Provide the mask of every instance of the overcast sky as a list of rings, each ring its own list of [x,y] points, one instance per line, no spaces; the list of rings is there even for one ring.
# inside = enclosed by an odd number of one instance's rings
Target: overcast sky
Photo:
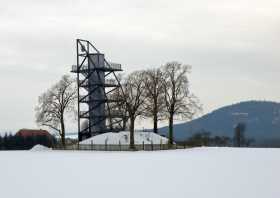
[[[280,97],[279,80],[280,69],[279,65],[280,33],[280,0],[172,0],[167,1],[153,0],[98,1],[90,0],[8,0],[0,0],[0,88],[1,92],[0,105],[0,130],[16,130],[20,128],[36,128],[34,116],[34,109],[39,95],[58,80],[64,74],[69,74],[70,67],[75,61],[75,38],[82,38],[92,41],[98,49],[105,53],[107,59],[111,61],[121,63],[125,73],[142,68],[156,67],[173,60],[192,65],[191,84],[191,89],[200,99],[204,107],[204,114],[219,107],[246,100],[268,100],[279,101]]]

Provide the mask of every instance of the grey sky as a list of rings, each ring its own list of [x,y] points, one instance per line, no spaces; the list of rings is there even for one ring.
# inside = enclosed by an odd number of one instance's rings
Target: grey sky
[[[75,38],[83,38],[92,41],[106,56],[111,61],[122,63],[124,71],[128,72],[138,69],[158,66],[168,61],[176,60],[193,66],[191,77],[191,89],[200,99],[204,106],[205,113],[219,107],[244,100],[255,99],[262,99],[279,101],[280,95],[279,87],[280,61],[279,54],[280,22],[280,0],[237,0],[233,1],[223,0],[193,0],[153,1],[143,0],[107,1],[81,0],[77,1],[63,0],[12,0],[6,1],[0,0],[0,88],[1,92],[0,115],[0,130],[16,130],[23,127],[35,128],[34,117],[34,109],[38,96],[60,78],[64,74],[69,72],[71,66],[75,61]]]

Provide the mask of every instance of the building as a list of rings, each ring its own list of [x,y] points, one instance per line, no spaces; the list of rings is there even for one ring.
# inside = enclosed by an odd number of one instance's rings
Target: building
[[[40,129],[20,129],[16,134],[16,136],[20,136],[25,138],[32,137],[40,136],[44,136],[48,138],[50,141],[52,138],[52,136],[48,131]]]

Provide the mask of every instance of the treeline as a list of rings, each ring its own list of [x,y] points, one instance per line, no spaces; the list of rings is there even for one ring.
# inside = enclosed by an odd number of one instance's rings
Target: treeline
[[[253,142],[254,144],[254,139],[248,138],[245,137],[245,133],[246,125],[243,123],[238,123],[234,130],[234,134],[232,138],[225,136],[213,136],[212,137],[211,132],[203,130],[196,133],[185,141],[181,141],[177,142],[179,144],[191,147],[206,146],[214,146],[221,147],[225,146],[242,147],[248,147],[252,145]]]
[[[38,144],[43,145],[47,147],[52,147],[57,144],[56,138],[52,136],[49,137],[44,135],[40,135],[24,137],[23,136],[8,134],[7,133],[3,136],[0,136],[0,150],[28,150],[32,148],[34,146]]]
[[[136,119],[139,117],[143,119],[148,118],[152,119],[153,123],[153,132],[158,134],[158,122],[164,120],[168,122],[168,136],[170,148],[174,141],[174,134],[173,127],[175,119],[186,120],[191,120],[202,108],[198,99],[190,90],[190,85],[188,75],[191,71],[191,66],[174,61],[173,62],[169,62],[159,67],[148,69],[135,71],[129,74],[122,79],[121,82],[123,94],[111,94],[111,98],[118,98],[118,95],[125,99],[123,107],[124,113],[127,117],[127,125],[130,132],[130,148],[134,149],[134,127]]]
[[[178,142],[179,144],[183,144],[190,147],[207,146],[232,146],[232,139],[228,137],[224,136],[211,136],[211,134],[212,133],[203,131],[193,135],[193,136],[187,139],[186,141]]]

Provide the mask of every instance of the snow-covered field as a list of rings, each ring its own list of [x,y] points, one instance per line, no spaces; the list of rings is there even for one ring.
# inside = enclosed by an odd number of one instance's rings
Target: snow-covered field
[[[195,148],[193,149],[168,151],[140,152],[104,152],[58,151],[33,152],[29,151],[0,151],[0,166],[1,170],[0,183],[0,197],[7,198],[89,198],[93,197],[102,198],[189,198],[280,198],[280,149],[259,149],[215,148]]]

